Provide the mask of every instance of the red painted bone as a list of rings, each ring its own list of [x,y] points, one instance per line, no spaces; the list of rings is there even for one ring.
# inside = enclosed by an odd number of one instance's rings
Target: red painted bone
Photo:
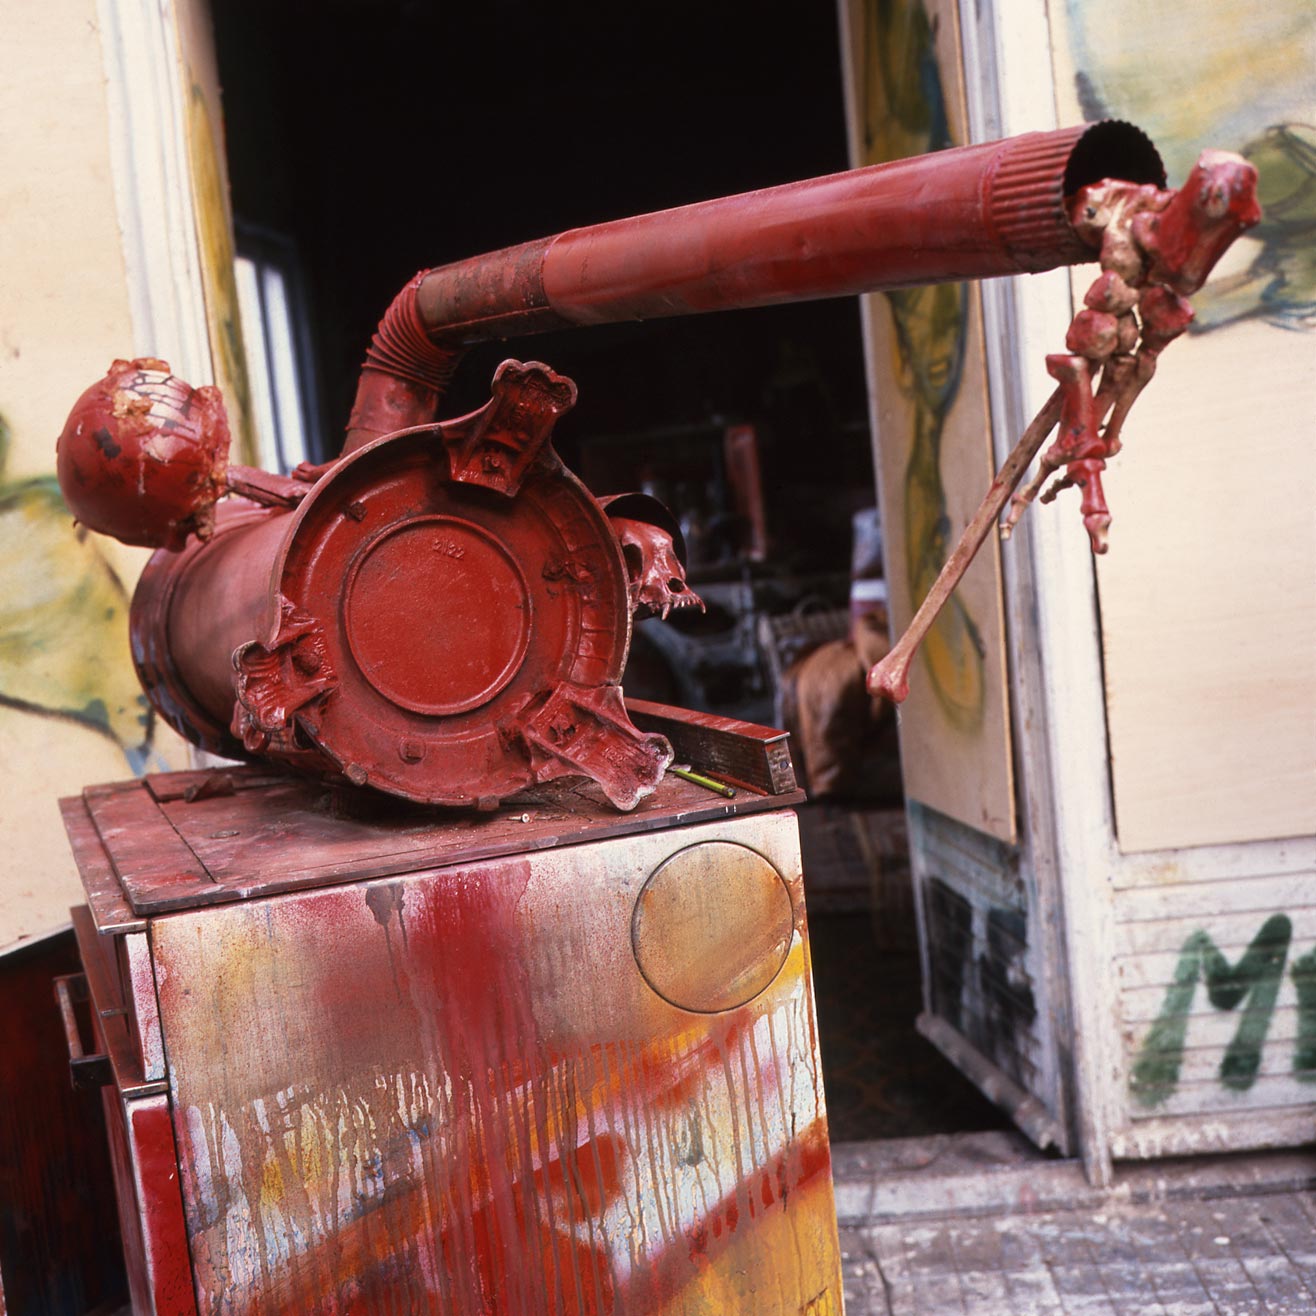
[[[1186,328],[1193,314],[1183,295],[1199,288],[1234,239],[1260,220],[1255,168],[1240,156],[1218,151],[1205,151],[1180,191],[1166,191],[1151,185],[1108,180],[1080,189],[1070,207],[1075,230],[1099,247],[1102,273],[1092,286],[1066,338],[1071,354],[1048,356],[1047,368],[1061,383],[1011,453],[900,640],[868,676],[868,689],[900,703],[907,697],[909,670],[916,652],[1025,472],[1058,422],[1062,433],[1043,455],[1035,478],[1016,497],[1000,532],[1005,539],[1051,473],[1066,465],[1066,474],[1041,496],[1048,502],[1066,486],[1082,489],[1081,511],[1094,553],[1105,553],[1111,517],[1099,479],[1108,459],[1120,450],[1122,428],[1132,404],[1154,374],[1159,353]],[[1093,368],[1101,368],[1100,382],[1092,388]],[[1129,292],[1137,291],[1138,322]]]

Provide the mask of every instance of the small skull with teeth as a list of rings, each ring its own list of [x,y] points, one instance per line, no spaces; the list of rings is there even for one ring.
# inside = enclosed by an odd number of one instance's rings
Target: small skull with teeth
[[[687,585],[683,560],[684,555],[679,526],[668,510],[657,500],[642,494],[626,494],[602,500],[621,546],[626,566],[631,607],[637,617],[658,616],[666,620],[673,610],[697,607],[701,612],[705,610],[704,601]]]

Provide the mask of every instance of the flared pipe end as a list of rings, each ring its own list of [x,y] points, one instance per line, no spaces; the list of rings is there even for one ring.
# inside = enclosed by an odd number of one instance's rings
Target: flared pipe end
[[[996,235],[1023,271],[1037,272],[1095,257],[1094,251],[1069,223],[1066,200],[1085,186],[1110,178],[1165,188],[1166,178],[1163,163],[1151,139],[1139,128],[1121,120],[1107,120],[1052,132],[1029,134],[1008,140],[987,180],[987,210]]]

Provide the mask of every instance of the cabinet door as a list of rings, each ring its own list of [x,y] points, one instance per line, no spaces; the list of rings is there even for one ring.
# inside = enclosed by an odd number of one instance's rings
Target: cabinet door
[[[840,1312],[839,1264],[794,815],[785,812],[662,831],[161,918],[152,930],[192,1253],[202,1312],[373,1311],[497,1312]]]

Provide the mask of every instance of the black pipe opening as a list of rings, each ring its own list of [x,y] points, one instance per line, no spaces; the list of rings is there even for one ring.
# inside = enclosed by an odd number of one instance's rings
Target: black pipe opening
[[[1063,181],[1064,196],[1072,196],[1083,187],[1111,177],[1139,184],[1150,183],[1164,189],[1168,180],[1159,154],[1151,139],[1140,129],[1125,121],[1107,120],[1093,124],[1077,141],[1066,164]]]

